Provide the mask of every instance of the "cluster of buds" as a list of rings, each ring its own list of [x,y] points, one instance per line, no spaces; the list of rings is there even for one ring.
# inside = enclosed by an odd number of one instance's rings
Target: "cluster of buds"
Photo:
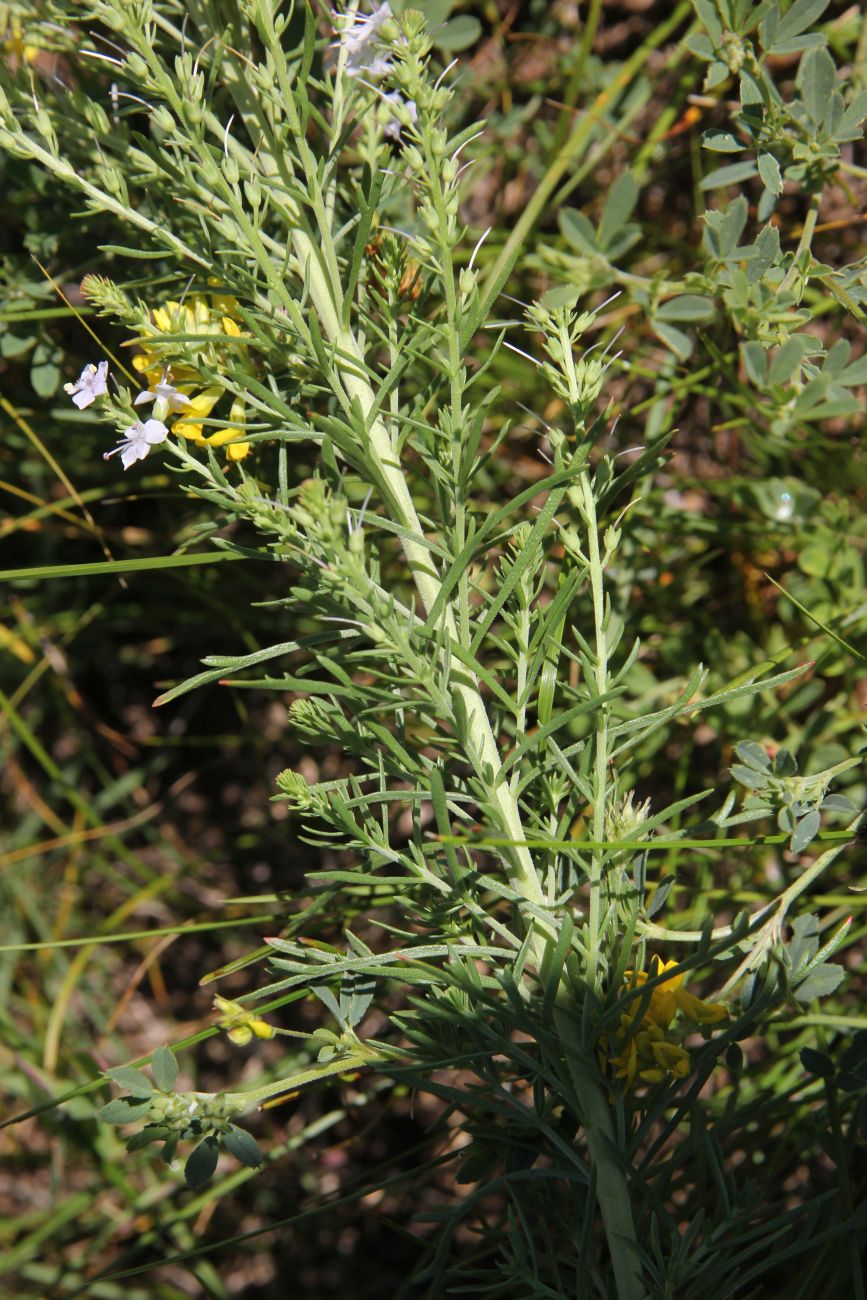
[[[596,311],[577,312],[574,308],[566,306],[549,309],[538,303],[527,309],[528,329],[541,332],[543,347],[548,359],[542,366],[543,374],[553,390],[570,408],[576,428],[583,428],[592,414],[602,389],[606,372],[611,359],[602,354],[598,356],[588,353],[581,357],[575,357],[575,350],[581,337],[596,319]]]
[[[276,784],[281,793],[276,798],[288,803],[293,811],[323,816],[328,808],[328,798],[319,787],[309,784],[300,772],[287,768],[279,773],[276,778]]]

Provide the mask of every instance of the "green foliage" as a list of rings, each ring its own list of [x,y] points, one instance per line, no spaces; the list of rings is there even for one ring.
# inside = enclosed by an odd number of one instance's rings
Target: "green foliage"
[[[780,829],[791,833],[790,848],[793,853],[802,853],[820,832],[821,811],[837,811],[851,818],[857,811],[852,801],[841,795],[828,793],[828,786],[837,775],[858,765],[858,758],[845,761],[837,767],[809,776],[798,777],[798,764],[788,749],[780,749],[772,760],[764,749],[752,742],[743,742],[736,747],[736,752],[742,763],[732,765],[732,774],[737,782],[752,792],[744,806],[758,813],[775,814]]]
[[[837,1151],[841,1192],[805,1189],[793,1210],[777,1173],[803,1141],[819,1150],[804,1069],[822,1080],[829,1130],[861,1105],[861,1047],[836,1064],[825,1039],[848,1026],[842,951],[853,943],[846,861],[864,795],[858,713],[865,519],[838,491],[866,484],[852,426],[867,373],[848,337],[863,320],[865,264],[847,245],[827,263],[814,252],[822,203],[847,176],[867,109],[852,38],[823,23],[826,4],[696,0],[692,31],[682,4],[618,68],[592,57],[595,6],[563,72],[563,117],[537,123],[532,100],[515,108],[534,190],[519,217],[474,230],[465,162],[495,169],[513,110],[478,123],[446,62],[478,40],[483,23],[467,6],[398,4],[359,23],[264,0],[179,5],[173,0],[54,0],[29,32],[71,68],[70,81],[30,73],[23,53],[0,74],[0,142],[15,183],[82,211],[95,242],[78,256],[84,311],[110,359],[112,385],[79,413],[57,391],[92,357],[37,313],[49,292],[10,261],[0,354],[57,428],[93,450],[119,436],[125,470],[165,492],[184,520],[162,519],[155,557],[73,563],[40,553],[8,570],[47,603],[48,576],[76,581],[153,569],[166,584],[216,558],[207,621],[185,611],[190,641],[159,670],[160,727],[219,685],[286,703],[288,750],[274,796],[311,864],[302,889],[277,881],[265,947],[221,964],[216,975],[246,968],[251,1001],[267,1010],[302,998],[333,1026],[291,1030],[296,1052],[242,1092],[175,1091],[179,1064],[170,1048],[104,1075],[124,1091],[99,1112],[106,1125],[134,1125],[127,1152],[160,1146],[167,1165],[187,1142],[186,1187],[198,1194],[216,1172],[221,1148],[250,1171],[263,1163],[256,1141],[234,1117],[283,1094],[340,1086],[360,1070],[431,1095],[466,1138],[455,1179],[467,1193],[437,1211],[437,1237],[419,1250],[418,1285],[511,1295],[734,1296],[779,1276],[796,1286],[804,1242],[831,1271],[860,1219]],[[667,109],[634,149],[632,129],[652,90],[641,69],[672,34],[665,75],[678,68],[680,105],[703,83],[701,147],[728,160],[705,171],[697,140],[679,236],[659,239],[651,202],[674,121]],[[94,793],[91,807],[20,716],[15,696],[14,733],[96,837],[104,830]],[[221,1027],[236,1048],[278,1032],[246,1006],[223,999]],[[22,233],[59,275],[65,230]],[[158,636],[168,620],[158,592],[142,621]],[[791,1131],[763,1170],[758,1137]],[[108,101],[105,61],[130,100]],[[16,408],[15,448],[37,446]],[[846,1259],[834,1293],[854,1284],[858,1262]],[[519,317],[502,287],[532,300]],[[159,886],[120,843],[148,891]],[[481,1249],[461,1248],[465,1222]],[[747,1062],[739,1042],[763,1044]]]
[[[198,1141],[184,1165],[184,1177],[194,1191],[204,1186],[215,1172],[221,1146],[245,1167],[256,1168],[262,1164],[261,1153],[253,1136],[232,1123],[230,1117],[246,1104],[228,1096],[215,1097],[208,1094],[176,1092],[174,1087],[179,1068],[173,1052],[164,1045],[154,1053],[151,1062],[153,1081],[140,1069],[120,1067],[106,1071],[106,1077],[129,1094],[112,1100],[101,1108],[98,1116],[106,1123],[116,1125],[143,1123],[127,1140],[127,1151],[134,1152],[155,1143],[162,1143],[162,1160],[172,1165],[180,1142]]]

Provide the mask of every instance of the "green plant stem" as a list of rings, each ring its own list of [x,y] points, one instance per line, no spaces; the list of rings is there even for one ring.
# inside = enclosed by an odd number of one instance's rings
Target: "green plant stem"
[[[379,1052],[367,1049],[348,1053],[334,1060],[317,1064],[258,1088],[245,1091],[221,1093],[221,1099],[237,1114],[249,1110],[276,1096],[331,1077],[381,1063],[382,1058]],[[194,1099],[213,1098],[211,1093],[192,1093]]]
[[[343,303],[337,301],[325,274],[322,261],[306,232],[296,226],[292,233],[293,249],[308,283],[310,298],[324,333],[336,350],[334,365],[351,403],[356,402],[367,427],[368,452],[389,495],[396,522],[405,530],[403,549],[425,611],[430,613],[442,587],[435,560],[425,542],[424,533],[390,431],[379,414],[376,395],[367,376],[364,354],[353,331],[344,321]],[[479,688],[473,676],[454,674],[452,688],[457,715],[466,718],[466,737],[476,745],[472,760],[486,777],[491,799],[510,838],[525,839],[517,800],[508,783],[501,779],[501,757]],[[529,850],[520,847],[503,857],[510,884],[537,908],[544,904],[544,896]],[[277,293],[293,320],[300,316],[298,304],[290,297],[271,260],[239,205],[233,202],[233,215],[244,226],[272,292]],[[452,607],[446,603],[441,616],[441,626],[451,640],[459,641],[459,631]],[[331,229],[325,226],[320,231],[326,266],[335,263]],[[272,30],[259,31],[270,45],[275,58],[282,56]],[[300,133],[300,126],[291,99],[287,107],[293,129]],[[456,376],[452,375],[452,397],[459,401],[455,393]]]
[[[756,967],[768,951],[781,940],[782,927],[788,912],[793,903],[832,863],[849,844],[840,844],[821,855],[806,871],[784,890],[777,900],[759,911],[754,919],[769,911],[771,915],[758,932],[754,945],[721,990],[721,998],[734,986],[745,972]],[[853,833],[861,814],[851,826]]]
[[[800,264],[805,254],[810,252],[813,235],[817,222],[821,200],[821,192],[817,192],[811,195],[809,208],[804,223],[799,242],[794,254],[792,262],[780,286],[780,293],[788,291],[792,286],[800,271]]]
[[[617,1149],[610,1106],[604,1084],[593,1061],[580,1060],[567,1051],[568,1066],[580,1100],[582,1120],[596,1182],[596,1192],[611,1257],[619,1300],[639,1300],[645,1294],[630,1197],[623,1161]],[[582,470],[577,488],[569,494],[585,522],[588,538],[587,553],[593,610],[595,642],[594,685],[600,702],[605,699],[609,688],[609,674],[604,583],[604,564],[599,545],[597,514],[590,473]],[[586,987],[595,993],[599,986],[605,861],[601,850],[592,851],[589,883],[590,897],[587,933]],[[593,776],[593,839],[598,845],[604,841],[608,786],[609,743],[607,704],[600,703],[594,715],[595,742]],[[558,336],[578,437],[585,433],[581,418],[583,395],[576,368],[568,326],[564,320]],[[575,1032],[574,1019],[567,1009],[572,997],[564,975],[559,995],[568,1005],[558,1012],[558,1028],[565,1044]]]
[[[588,556],[594,619],[595,643],[595,687],[601,700],[609,690],[603,570],[598,538],[598,523],[589,473],[583,471],[580,483],[583,500],[583,511],[588,531]],[[593,838],[598,844],[604,840],[607,797],[607,779],[609,756],[608,729],[608,706],[600,703],[595,719]],[[588,958],[588,982],[594,989],[598,981],[603,883],[603,859],[599,850],[594,850],[591,859]]]
[[[596,1179],[596,1196],[602,1218],[614,1273],[618,1300],[643,1300],[646,1294],[623,1158],[616,1147],[611,1107],[603,1082],[593,1062],[580,1062],[571,1053],[567,1055],[568,1066],[580,1103],[582,1121],[592,1168]],[[567,1044],[576,1034],[575,1018],[564,1009],[555,1009],[555,1019],[562,1041]]]
[[[587,556],[593,611],[595,646],[594,683],[598,699],[603,702],[609,691],[609,678],[603,562],[599,546],[597,513],[589,471],[581,471],[578,489],[569,494],[584,520],[588,536]],[[595,738],[593,781],[593,841],[598,844],[604,842],[607,800],[609,752],[608,706],[600,702],[594,716]],[[590,892],[587,951],[587,983],[596,992],[599,976],[604,861],[599,849],[592,851],[589,886]],[[582,412],[583,395],[576,368],[568,325],[564,322],[558,332],[565,375],[579,439],[584,433]]]

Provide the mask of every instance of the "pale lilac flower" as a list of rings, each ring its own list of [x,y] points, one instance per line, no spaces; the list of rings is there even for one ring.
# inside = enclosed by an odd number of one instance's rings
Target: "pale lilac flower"
[[[113,450],[104,454],[104,459],[108,459],[119,451],[124,470],[134,463],[145,458],[152,447],[164,441],[168,433],[167,426],[157,419],[150,419],[143,423],[137,421],[126,429],[123,437]]]
[[[89,364],[83,369],[77,382],[64,384],[64,391],[71,396],[76,407],[81,410],[87,407],[100,396],[104,395],[107,391],[108,361],[102,361],[97,365]]]
[[[391,58],[386,51],[377,49],[381,27],[392,17],[389,3],[379,4],[372,0],[372,11],[369,15],[359,14],[354,15],[353,22],[340,32],[340,42],[347,51],[346,73],[350,76],[357,77],[363,75],[372,78],[383,77],[392,67]]]
[[[414,100],[405,100],[397,91],[383,94],[382,99],[395,110],[385,126],[383,132],[385,137],[396,141],[400,140],[403,127],[417,122],[418,116],[417,106]]]
[[[190,398],[182,393],[170,383],[166,382],[168,375],[164,374],[159,382],[150,389],[141,391],[134,400],[134,405],[139,406],[156,400],[164,402],[168,413],[176,413],[190,404]]]

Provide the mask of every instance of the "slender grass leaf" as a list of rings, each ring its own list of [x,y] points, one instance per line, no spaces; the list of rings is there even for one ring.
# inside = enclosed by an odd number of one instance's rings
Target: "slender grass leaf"
[[[240,556],[227,552],[210,552],[197,554],[185,554],[130,560],[107,561],[61,565],[46,565],[23,569],[0,570],[0,581],[38,581],[86,576],[94,576],[193,567],[237,560]]]

